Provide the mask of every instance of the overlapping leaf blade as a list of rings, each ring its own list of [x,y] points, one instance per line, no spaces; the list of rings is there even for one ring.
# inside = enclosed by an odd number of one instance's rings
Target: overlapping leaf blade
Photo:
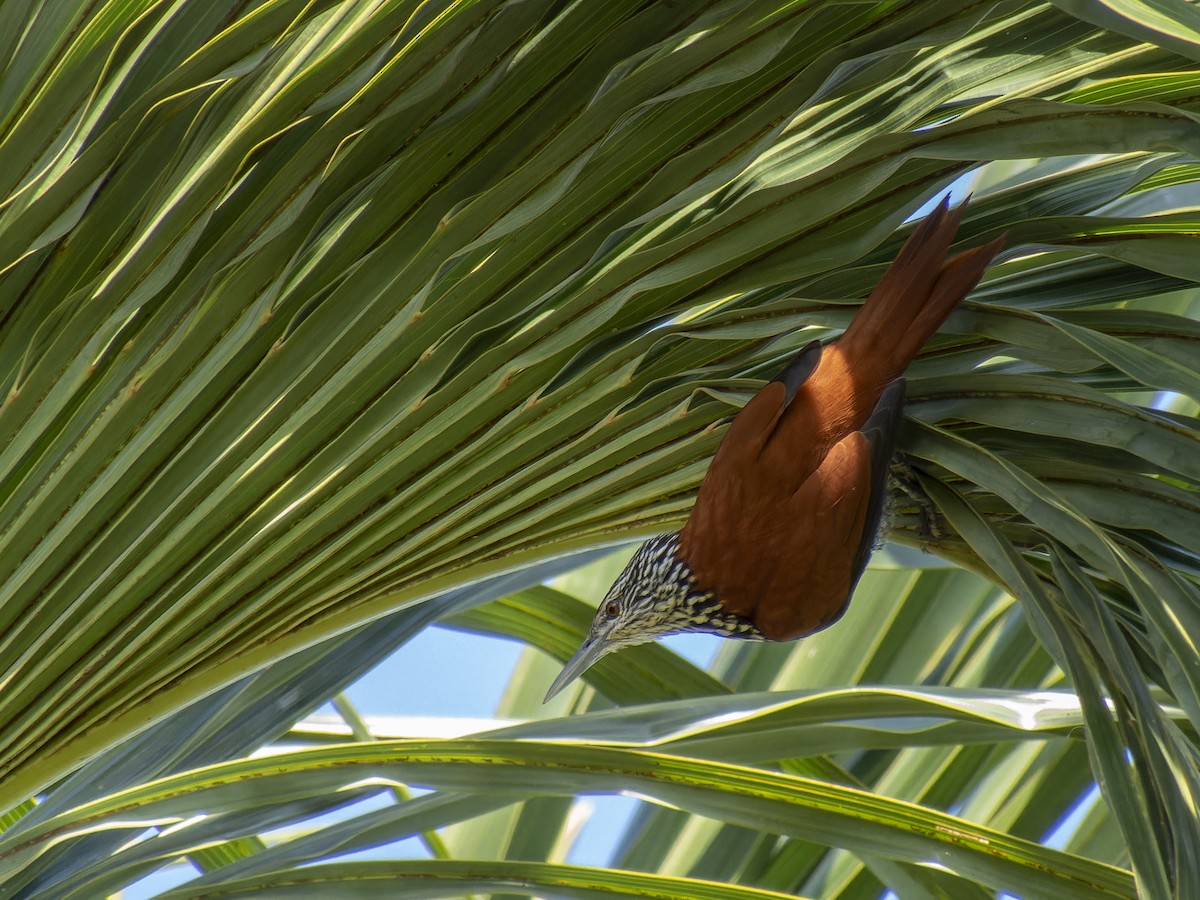
[[[7,691],[0,707],[0,805],[10,809],[106,751],[274,661],[470,582],[549,557],[637,537],[680,522],[725,415],[802,340],[797,326],[842,327],[903,236],[902,221],[933,194],[985,160],[1012,160],[982,172],[963,241],[1009,232],[1011,253],[912,370],[906,451],[933,496],[957,510],[932,549],[1010,587],[1035,617],[1043,650],[1003,599],[945,575],[922,576],[912,598],[966,589],[970,608],[924,618],[901,585],[865,582],[857,605],[890,599],[891,622],[864,654],[861,629],[830,640],[820,665],[787,647],[733,648],[709,677],[650,647],[630,673],[598,668],[595,683],[615,700],[716,696],[731,689],[912,682],[1024,690],[1060,685],[1063,670],[1082,694],[1093,762],[1147,895],[1195,892],[1186,797],[1197,783],[1197,434],[1194,401],[1197,335],[1193,321],[1151,312],[1196,277],[1194,11],[1167,3],[651,4],[324,2],[304,5],[262,4],[10,4],[1,11],[0,150],[4,202],[0,209],[0,374],[0,661]],[[1084,785],[1066,778],[1041,810],[1022,800],[1021,784],[1082,768],[1076,741],[958,746],[1002,733],[967,717],[927,746],[893,732],[849,768],[819,757],[785,764],[937,808],[953,806],[1035,839]],[[661,809],[638,815],[674,820],[693,847],[726,846],[705,874],[837,896],[870,896],[885,884],[938,893],[944,878],[861,845],[855,857]],[[551,649],[562,654],[587,614],[541,590],[463,617],[458,624],[539,637],[534,607],[563,613]],[[811,753],[873,747],[866,729],[812,737]],[[689,854],[647,841],[624,860],[689,867]],[[893,525],[899,540],[921,542],[918,510],[900,498]],[[788,720],[754,760],[775,761],[797,721]],[[744,754],[743,735],[704,744],[707,753]],[[183,758],[127,776],[131,784],[184,765]],[[166,842],[144,847],[148,867],[173,853]],[[1097,813],[1098,841],[1111,840],[1111,820]],[[896,710],[908,703],[895,691],[875,698]],[[1147,677],[1179,706],[1144,690]]]

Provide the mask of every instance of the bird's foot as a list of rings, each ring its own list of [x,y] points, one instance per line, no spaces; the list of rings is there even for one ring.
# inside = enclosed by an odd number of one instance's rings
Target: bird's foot
[[[919,517],[919,535],[923,543],[929,543],[945,537],[945,532],[941,525],[937,508],[922,486],[911,463],[902,451],[897,451],[893,460],[891,474],[893,482],[901,491],[915,502]]]

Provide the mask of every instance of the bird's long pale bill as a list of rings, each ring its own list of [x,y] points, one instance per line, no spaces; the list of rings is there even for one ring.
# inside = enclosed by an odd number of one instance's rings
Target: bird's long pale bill
[[[564,688],[606,654],[608,648],[603,640],[593,637],[589,637],[568,661],[561,672],[551,685],[543,701],[548,702]]]

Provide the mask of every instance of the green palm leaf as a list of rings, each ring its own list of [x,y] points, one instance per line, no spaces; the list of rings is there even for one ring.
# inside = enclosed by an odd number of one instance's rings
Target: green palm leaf
[[[1186,2],[577,3],[520,2],[70,2],[0,6],[0,679],[0,896],[103,896],[184,855],[206,871],[195,891],[304,893],[294,865],[350,890],[559,891],[564,895],[753,896],[774,890],[823,896],[982,896],[986,885],[1034,896],[1132,895],[1159,897],[1200,895],[1197,734],[1200,723],[1200,369],[1193,295],[1200,218],[1195,58],[1200,15]],[[440,744],[361,742],[243,760],[430,622],[523,639],[561,658],[573,649],[606,566],[552,587],[539,583],[593,552],[679,524],[727,417],[798,345],[844,326],[926,202],[967,176],[976,188],[962,242],[1009,234],[1007,254],[912,369],[904,454],[945,520],[931,539],[913,502],[897,495],[892,536],[985,577],[920,563],[869,572],[844,623],[801,646],[728,645],[707,673],[654,645],[609,660],[550,711],[587,713]],[[617,789],[645,794],[609,873],[560,866],[573,795]],[[391,865],[336,861],[348,849],[436,830],[430,844],[462,859]],[[379,790],[371,778],[431,785],[438,791],[329,827],[314,818]],[[536,721],[551,661],[531,651],[514,677],[503,713]],[[1060,851],[1039,844],[1088,789],[1093,772],[1104,794]],[[247,797],[213,772],[286,788]],[[282,827],[311,830],[268,849],[262,834]],[[159,830],[129,844],[128,821]]]

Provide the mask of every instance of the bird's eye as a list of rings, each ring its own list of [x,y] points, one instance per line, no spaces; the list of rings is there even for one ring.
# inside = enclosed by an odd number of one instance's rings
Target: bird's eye
[[[615,619],[618,615],[620,611],[620,605],[615,601],[610,601],[605,605],[604,610],[605,616],[609,619]]]

